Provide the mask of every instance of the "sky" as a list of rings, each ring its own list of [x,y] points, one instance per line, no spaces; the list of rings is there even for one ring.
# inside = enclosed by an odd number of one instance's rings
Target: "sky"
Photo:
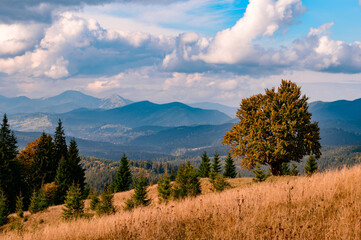
[[[24,1],[2,0],[0,4],[0,94],[7,97],[24,96],[35,98],[54,96],[66,90],[77,90],[93,96],[102,97],[116,94],[134,101],[147,100],[160,103],[179,101],[187,103],[202,102],[215,102],[233,106],[239,105],[241,99],[262,92],[267,88],[278,87],[282,78],[296,82],[311,101],[332,101],[342,99],[353,100],[361,97],[361,0],[212,0],[51,0],[30,0]]]

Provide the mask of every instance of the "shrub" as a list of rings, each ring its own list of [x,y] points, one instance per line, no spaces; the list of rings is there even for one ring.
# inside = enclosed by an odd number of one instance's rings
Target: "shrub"
[[[17,195],[16,204],[16,212],[17,216],[21,217],[22,219],[23,215],[23,207],[24,209],[23,198],[21,194],[18,197]]]
[[[29,211],[33,214],[44,210],[47,209],[48,205],[47,198],[43,189],[40,189],[38,192],[34,191],[30,200]]]
[[[253,169],[254,176],[253,181],[256,182],[262,182],[266,180],[269,176],[269,174],[266,174],[264,170],[262,169],[261,168],[259,164],[258,164],[254,170]]]
[[[230,186],[230,185],[220,173],[212,171],[210,174],[210,181],[212,185],[211,190],[214,191],[220,192],[224,190],[225,188]]]
[[[318,171],[318,167],[316,159],[313,155],[310,155],[306,163],[305,170],[305,172],[306,176],[310,176],[314,174],[314,173]]]
[[[147,191],[148,181],[146,177],[145,177],[142,172],[137,178],[135,181],[134,186],[134,193],[131,198],[126,201],[126,205],[124,209],[126,210],[130,210],[134,208],[134,207],[143,206],[147,206],[149,205],[151,200],[147,198]]]
[[[99,202],[99,198],[96,192],[94,191],[93,190],[90,194],[90,200],[91,198],[90,205],[90,209],[92,210],[96,210],[97,206]]]

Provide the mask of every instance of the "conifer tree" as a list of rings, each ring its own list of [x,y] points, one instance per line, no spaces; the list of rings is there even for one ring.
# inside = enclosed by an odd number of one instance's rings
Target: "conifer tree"
[[[212,184],[211,190],[219,192],[223,191],[226,187],[230,186],[230,185],[220,173],[215,172],[212,170],[210,174],[210,180],[211,186]]]
[[[286,162],[284,162],[281,167],[281,175],[290,175],[290,173],[289,164]]]
[[[97,215],[101,216],[102,215],[107,215],[115,213],[115,209],[113,203],[113,196],[110,185],[107,183],[103,191],[102,192],[99,203],[97,204],[96,211]]]
[[[198,176],[197,170],[189,163],[191,162],[187,162],[179,167],[176,178],[173,192],[174,198],[184,198],[188,196],[196,196],[201,193],[200,182]]]
[[[134,192],[133,199],[135,206],[146,206],[150,204],[150,199],[148,199],[147,194],[148,179],[147,179],[143,173],[142,173],[136,178],[134,186]]]
[[[0,128],[0,189],[2,189],[4,195],[8,202],[7,203],[11,211],[13,211],[15,207],[16,196],[17,196],[20,190],[20,167],[16,158],[18,153],[17,148],[17,141],[14,134],[10,129],[10,128],[6,114],[4,114],[2,122]]]
[[[34,191],[30,200],[29,210],[32,214],[35,213],[42,211],[48,208],[48,205],[47,198],[43,189],[38,190],[40,191]]]
[[[59,163],[62,157],[67,158],[68,149],[67,148],[66,139],[64,131],[62,124],[62,122],[59,118],[58,122],[58,126],[56,128],[54,136],[54,153],[57,163]],[[56,170],[58,166],[56,164]]]
[[[221,168],[219,155],[217,151],[216,151],[214,156],[213,159],[212,170],[216,173],[221,173]]]
[[[261,168],[259,164],[255,166],[257,167],[253,170],[254,176],[253,181],[256,182],[262,182],[266,180],[269,176],[269,174],[266,174],[264,170],[262,169]]]
[[[225,161],[225,164],[223,176],[229,178],[235,178],[237,174],[236,172],[236,168],[234,162],[230,153],[228,153],[228,155]]]
[[[157,191],[158,189],[159,202],[168,202],[171,196],[172,192],[172,187],[170,178],[168,175],[164,175],[159,179],[158,184]]]
[[[62,157],[59,163],[56,176],[55,179],[55,183],[58,187],[54,197],[54,200],[55,204],[60,204],[64,202],[65,196],[67,191],[69,187],[73,182],[73,178],[71,174],[72,172],[72,167],[69,163],[69,160],[63,157]]]
[[[314,174],[314,173],[318,171],[318,167],[316,159],[313,155],[310,155],[306,163],[305,170],[305,172],[306,176],[310,176]]]
[[[65,201],[65,206],[63,209],[63,218],[67,220],[81,218],[84,213],[84,202],[81,191],[80,187],[78,185],[72,184],[68,190],[67,193]]]
[[[82,192],[83,191],[85,186],[85,172],[81,165],[81,159],[80,159],[78,147],[76,142],[73,138],[70,142],[68,153],[68,159],[72,170],[71,173],[71,177],[73,183],[78,184]]]
[[[7,223],[8,219],[9,211],[7,204],[6,196],[4,195],[3,191],[0,190],[0,226],[1,226]]]
[[[292,165],[292,167],[290,171],[290,175],[293,176],[298,176],[299,175],[299,171],[297,170],[297,166],[294,162]]]
[[[129,190],[132,181],[132,177],[130,169],[128,160],[125,154],[124,153],[120,161],[120,165],[116,174],[115,178],[114,178],[112,187],[114,192],[120,192]]]
[[[23,212],[24,206],[22,194],[21,195],[21,192],[19,196],[17,196],[16,203],[16,212],[17,216],[21,217],[22,219],[23,215]]]
[[[96,210],[97,206],[99,202],[99,198],[96,192],[94,191],[93,190],[90,194],[90,200],[91,198],[90,205],[90,209],[92,210]]]
[[[202,177],[209,177],[209,175],[211,168],[210,160],[208,156],[207,155],[206,151],[204,151],[201,158],[202,158],[201,165],[200,163],[199,170],[199,176]]]

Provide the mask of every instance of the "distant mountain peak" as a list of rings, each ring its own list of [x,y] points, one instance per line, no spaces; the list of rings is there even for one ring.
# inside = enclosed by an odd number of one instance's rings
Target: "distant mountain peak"
[[[101,98],[101,103],[99,107],[103,109],[112,109],[122,107],[131,103],[133,103],[132,101],[124,98],[116,94],[113,94],[109,96],[102,99]]]

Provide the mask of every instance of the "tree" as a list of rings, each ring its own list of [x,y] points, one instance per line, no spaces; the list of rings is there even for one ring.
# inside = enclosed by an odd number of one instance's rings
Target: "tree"
[[[92,210],[96,210],[97,206],[99,202],[99,198],[96,192],[94,191],[93,190],[90,194],[90,200],[91,198],[90,205],[90,209]]]
[[[48,208],[48,205],[47,198],[43,189],[38,190],[40,191],[34,191],[30,200],[29,210],[31,214],[36,213],[42,211]]]
[[[23,212],[24,206],[23,199],[24,199],[21,194],[18,197],[17,195],[16,204],[16,209],[15,211],[17,215],[18,216],[22,218],[23,216]]]
[[[132,177],[130,169],[128,160],[125,154],[124,153],[120,161],[120,165],[115,177],[113,183],[112,187],[114,192],[120,192],[129,190],[132,180]]]
[[[14,211],[15,205],[16,197],[20,191],[20,167],[16,158],[18,153],[17,146],[17,141],[14,134],[10,129],[10,128],[6,114],[4,114],[2,122],[0,128],[0,189],[2,189],[4,195],[7,200],[7,204],[11,211]]]
[[[290,175],[293,176],[298,176],[299,175],[299,171],[297,170],[297,166],[294,162],[292,165],[292,167],[290,171]]]
[[[71,219],[76,219],[82,217],[84,213],[84,201],[82,195],[81,189],[80,189],[79,185],[72,184],[68,190],[67,193],[65,201],[65,206],[63,209],[63,218],[68,220]]]
[[[210,180],[211,186],[212,184],[211,190],[219,192],[223,191],[225,188],[230,186],[230,185],[221,174],[212,170],[210,174]]]
[[[305,173],[307,176],[311,176],[312,175],[316,172],[318,171],[318,167],[317,162],[315,156],[311,155],[308,158],[307,162],[306,163],[305,169]]]
[[[58,126],[56,128],[54,136],[54,155],[57,162],[58,164],[62,158],[67,158],[68,148],[67,149],[66,139],[64,131],[62,124],[62,122],[59,118],[58,122]],[[57,170],[58,165],[54,166]]]
[[[100,201],[99,202],[97,205],[96,209],[97,215],[101,216],[102,215],[107,215],[115,213],[115,209],[113,205],[113,195],[111,189],[111,187],[107,184],[102,192]]]
[[[199,195],[201,192],[200,184],[197,171],[196,170],[190,163],[191,162],[187,162],[179,167],[177,174],[177,176],[175,182],[173,194],[176,199],[180,198],[184,198],[188,196],[194,196],[192,197]]]
[[[212,170],[216,173],[221,173],[221,168],[219,154],[216,152],[218,151],[216,151],[213,158]]]
[[[202,158],[201,165],[200,163],[199,170],[199,176],[202,177],[209,177],[209,173],[211,169],[211,166],[209,157],[207,155],[206,151],[204,151],[201,158]]]
[[[290,175],[290,173],[289,164],[285,162],[284,162],[281,167],[281,175]]]
[[[8,219],[9,211],[7,204],[7,202],[5,194],[4,195],[3,191],[0,191],[0,226],[1,226],[7,223]]]
[[[266,164],[270,166],[273,175],[281,175],[281,167],[284,162],[294,161],[299,162],[305,155],[314,154],[317,159],[321,156],[320,147],[320,130],[317,122],[311,122],[311,118],[312,114],[308,111],[308,99],[305,95],[301,96],[301,89],[294,82],[282,80],[281,84],[277,91],[274,88],[265,90],[265,94],[260,94],[247,98],[243,99],[237,114],[240,121],[232,127],[230,131],[226,133],[223,140],[223,144],[230,145],[230,150],[233,156],[242,157],[241,161],[241,165],[248,169],[252,169],[258,164]]]
[[[145,174],[141,173],[140,174],[136,179],[134,185],[134,193],[131,198],[126,202],[126,206],[125,208],[126,210],[130,210],[135,207],[142,206],[148,206],[152,200],[148,199],[147,193],[148,179],[143,175]]]
[[[228,153],[228,155],[225,161],[225,167],[223,175],[225,177],[231,178],[235,178],[237,174],[236,172],[236,168],[234,162],[230,153]]]
[[[85,171],[82,167],[81,164],[81,159],[80,159],[78,147],[76,141],[72,138],[69,145],[68,156],[68,160],[72,170],[71,173],[72,182],[79,185],[79,186],[82,192],[83,191],[85,186]]]
[[[168,202],[171,196],[172,192],[172,187],[170,178],[168,175],[164,175],[159,179],[158,184],[157,191],[158,189],[159,202]]]
[[[22,175],[23,180],[26,184],[29,192],[36,191],[40,189],[43,184],[53,182],[56,174],[56,170],[53,166],[57,165],[54,156],[54,144],[51,135],[48,135],[43,132],[39,138],[32,142],[28,143],[25,149],[20,152],[18,159],[21,165],[22,171]]]
[[[55,204],[60,204],[64,202],[65,196],[67,191],[69,187],[73,182],[72,175],[71,176],[72,169],[68,159],[62,157],[59,163],[56,176],[55,179],[55,183],[58,187],[54,197]]]
[[[269,174],[266,174],[264,170],[262,169],[261,168],[259,164],[258,164],[254,170],[253,169],[254,176],[253,181],[256,182],[262,182],[266,180],[269,176]]]

